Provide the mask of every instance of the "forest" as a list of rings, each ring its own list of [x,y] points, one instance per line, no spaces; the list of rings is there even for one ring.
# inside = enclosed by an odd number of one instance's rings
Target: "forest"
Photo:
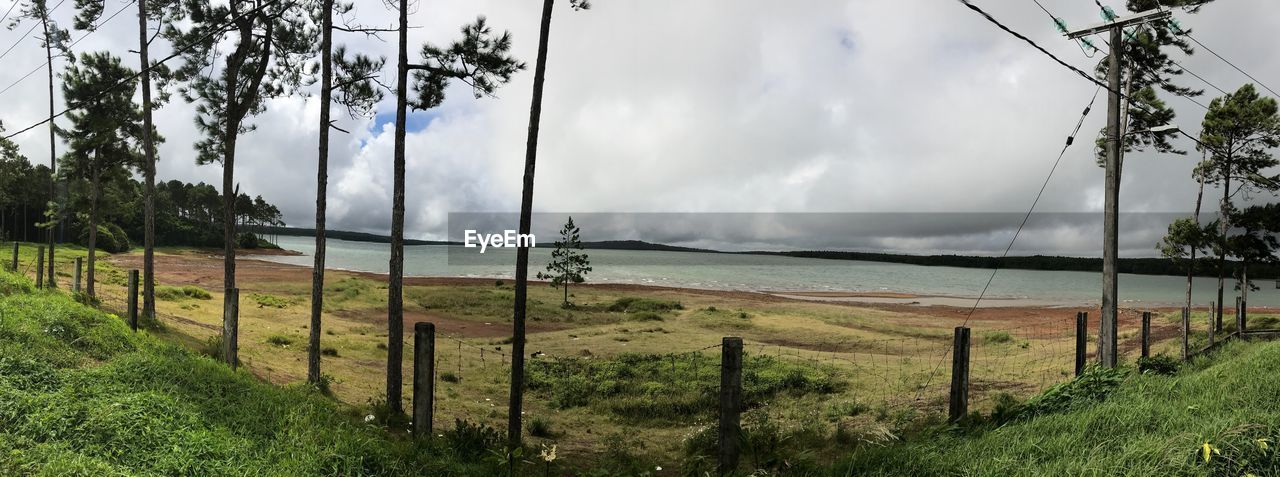
[[[87,245],[88,185],[82,180],[60,176],[56,185],[59,195],[51,202],[48,187],[49,168],[44,165],[35,165],[17,152],[16,146],[6,141],[0,143],[0,236],[5,240],[40,241],[51,225],[59,242]],[[157,245],[213,247],[221,245],[222,198],[217,189],[205,183],[194,184],[172,180],[156,183],[155,236]],[[102,215],[99,227],[98,248],[113,253],[126,251],[140,243],[144,233],[143,183],[128,175],[122,174],[103,183],[99,208]],[[246,249],[268,244],[257,238],[268,232],[267,227],[284,224],[280,210],[259,196],[254,197],[241,193],[236,198],[236,214],[241,246]]]

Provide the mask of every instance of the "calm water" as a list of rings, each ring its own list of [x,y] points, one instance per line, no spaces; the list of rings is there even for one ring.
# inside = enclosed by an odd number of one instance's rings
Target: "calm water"
[[[753,291],[822,291],[897,292],[958,297],[977,297],[990,275],[990,269],[935,267],[870,262],[706,253],[611,250],[587,250],[594,271],[587,276],[590,283],[620,283]],[[1066,304],[1098,303],[1102,279],[1099,273],[1055,271],[999,270],[986,297]],[[406,246],[405,273],[412,276],[434,276],[512,278],[514,270],[515,249],[489,249],[482,256],[477,249],[443,246]],[[1134,305],[1176,305],[1184,299],[1185,277],[1121,274],[1119,286],[1122,302]],[[329,239],[326,261],[330,268],[381,273],[388,272],[389,245]],[[265,256],[265,260],[311,266],[315,240],[304,237],[279,237],[280,247],[301,252],[304,256]],[[1280,294],[1273,281],[1258,281],[1261,290],[1250,293],[1250,306],[1280,306]],[[1194,302],[1206,305],[1215,298],[1216,279],[1196,278]],[[550,257],[551,247],[531,249],[530,276],[544,269]],[[1227,295],[1234,298],[1234,281],[1228,281]]]

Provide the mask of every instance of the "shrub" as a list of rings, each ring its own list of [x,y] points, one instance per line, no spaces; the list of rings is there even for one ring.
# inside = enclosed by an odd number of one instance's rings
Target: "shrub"
[[[1012,336],[1006,331],[994,331],[992,332],[986,332],[983,336],[983,344],[1001,344],[1013,342]]]
[[[337,349],[333,347],[325,347],[321,349],[320,354],[324,356],[335,357],[339,356],[339,353]]]
[[[456,383],[460,382],[461,378],[457,375],[452,372],[446,371],[441,372],[439,376],[441,381],[452,383]]]
[[[255,249],[259,247],[259,239],[255,234],[248,232],[238,234],[237,241],[237,247],[244,249]]]
[[[97,249],[110,253],[119,253],[126,252],[131,248],[129,240],[124,231],[118,225],[111,223],[106,224],[99,224],[98,227],[95,245]],[[81,245],[87,247],[88,243],[89,228],[86,226],[81,229],[79,239]]]
[[[1181,365],[1179,360],[1163,354],[1144,358],[1139,358],[1137,362],[1139,372],[1143,374],[1172,375],[1176,374]]]
[[[278,346],[284,347],[290,345],[294,343],[294,338],[284,335],[277,334],[273,334],[266,338],[266,342],[273,345]]]
[[[261,294],[255,293],[250,296],[258,305],[259,308],[264,308],[268,307],[275,308],[285,308],[293,303],[291,300],[267,294]]]
[[[653,312],[662,312],[685,309],[679,301],[668,301],[634,297],[624,297],[616,299],[608,308],[608,311],[630,313],[646,311]]]
[[[190,285],[181,287],[171,286],[162,286],[155,287],[155,296],[157,300],[172,301],[186,299],[190,298],[193,299],[207,300],[212,298],[211,294],[207,291],[199,287]]]
[[[529,421],[527,428],[529,435],[536,437],[547,438],[552,436],[551,423],[545,419],[536,417]]]
[[[505,437],[494,428],[490,426],[461,419],[456,419],[454,428],[443,432],[445,440],[458,456],[467,459],[474,459],[484,455],[491,449],[496,449],[502,447]]]
[[[1026,417],[1065,411],[1080,406],[1105,400],[1112,392],[1122,384],[1127,372],[1120,368],[1106,368],[1094,365],[1087,368],[1076,379],[1054,385],[1043,393],[1034,397],[1025,403],[1017,414],[1017,417]]]

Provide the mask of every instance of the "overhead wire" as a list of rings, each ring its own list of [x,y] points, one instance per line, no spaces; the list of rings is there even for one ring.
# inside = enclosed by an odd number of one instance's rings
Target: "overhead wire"
[[[69,47],[73,47],[98,30],[103,25],[107,23],[131,6],[135,4],[137,0],[131,0],[118,10],[99,23],[92,29],[87,32],[76,40],[69,44]],[[49,63],[48,58],[46,60],[24,75],[11,83],[0,90],[0,96],[37,72],[46,67]]]
[[[191,43],[175,49],[172,53],[135,73],[106,88],[92,99],[96,99],[104,95],[109,91],[126,84],[152,71],[158,66],[179,56],[197,45],[200,41],[192,41]],[[209,29],[200,39],[208,38],[247,15],[254,14],[270,6],[280,2],[282,0],[269,0],[253,8],[240,13],[218,27]],[[56,119],[64,115],[71,110],[72,106],[68,106],[60,111],[42,120],[9,134],[5,135],[3,139],[10,139]]]

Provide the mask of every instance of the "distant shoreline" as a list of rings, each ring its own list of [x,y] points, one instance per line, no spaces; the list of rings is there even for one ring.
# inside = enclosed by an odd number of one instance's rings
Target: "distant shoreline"
[[[677,246],[636,240],[606,240],[583,242],[584,249],[684,252],[774,256],[831,260],[838,260],[965,268],[1092,272],[1102,272],[1102,258],[1041,255],[999,257],[993,256],[955,255],[938,254],[926,255],[874,252],[812,250],[808,251],[770,251],[764,250],[733,252],[709,249]],[[1163,276],[1186,276],[1186,264],[1165,258],[1119,258],[1118,273]],[[326,231],[326,238],[369,243],[390,243],[390,237],[370,233],[343,231]],[[1280,265],[1250,264],[1248,273],[1253,280],[1280,280]],[[267,233],[299,237],[314,237],[314,228],[272,227],[266,229]],[[1216,273],[1211,273],[1217,260],[1211,257],[1202,257],[1196,261],[1197,277],[1217,277]],[[461,246],[461,242],[405,239],[405,245],[438,245]],[[1228,259],[1228,279],[1238,274],[1242,264]]]

